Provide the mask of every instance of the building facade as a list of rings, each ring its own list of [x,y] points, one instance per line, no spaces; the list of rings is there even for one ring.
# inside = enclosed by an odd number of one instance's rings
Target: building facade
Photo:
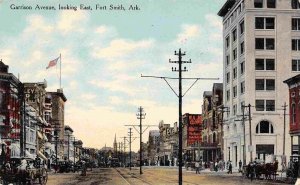
[[[167,166],[176,165],[177,163],[178,155],[177,157],[178,149],[178,142],[179,144],[178,137],[178,129],[177,122],[175,122],[173,127],[170,126],[170,124],[165,124],[162,120],[159,124],[159,130],[160,140],[158,154],[158,165],[163,166]]]
[[[202,157],[200,153],[200,145],[202,141],[202,115],[200,114],[195,114],[185,113],[183,116],[183,143],[184,161],[188,162],[201,160]]]
[[[51,126],[53,129],[53,138],[52,142],[54,146],[55,150],[55,157],[56,157],[61,160],[62,158],[63,160],[64,152],[64,117],[65,107],[65,103],[67,99],[64,94],[62,89],[58,89],[57,92],[47,92],[47,96],[46,96],[52,104],[52,113]]]
[[[202,114],[203,124],[201,148],[202,152],[202,158],[204,162],[217,161],[223,159],[223,154],[222,150],[223,150],[222,144],[223,138],[222,121],[223,111],[222,107],[223,93],[223,88],[222,83],[214,83],[212,91],[205,91],[203,94],[203,99]]]
[[[223,19],[223,38],[224,42],[223,51],[223,74],[224,82],[223,93],[224,107],[228,107],[230,112],[224,115],[224,154],[225,160],[231,160],[234,167],[238,167],[238,161],[241,160],[247,163],[251,160],[258,158],[265,161],[271,156],[276,157],[281,164],[281,156],[285,153],[286,157],[290,155],[290,140],[286,140],[283,144],[284,137],[283,128],[284,117],[282,107],[288,100],[288,89],[282,82],[300,71],[297,65],[300,57],[299,46],[300,40],[299,15],[299,2],[295,0],[227,0],[218,13]],[[282,150],[284,145],[286,151]]]
[[[160,134],[159,130],[151,130],[149,131],[148,144],[148,161],[149,165],[157,165],[158,160],[158,156],[157,154],[159,149],[160,139]]]
[[[289,88],[289,101],[288,105],[290,108],[289,112],[286,113],[290,115],[290,119],[286,121],[287,129],[289,124],[289,134],[291,134],[285,138],[292,140],[291,141],[291,146],[292,146],[291,150],[291,154],[294,155],[300,155],[300,128],[300,78],[300,74],[295,76],[284,81],[288,86]]]

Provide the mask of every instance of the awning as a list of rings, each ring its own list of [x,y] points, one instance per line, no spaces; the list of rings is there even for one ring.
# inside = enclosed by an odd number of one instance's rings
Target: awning
[[[43,154],[39,151],[37,151],[37,155],[43,159],[43,160],[47,161],[48,160],[45,156],[44,154]]]

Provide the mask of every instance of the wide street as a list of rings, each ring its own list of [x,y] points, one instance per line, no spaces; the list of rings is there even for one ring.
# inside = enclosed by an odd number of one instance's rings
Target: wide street
[[[100,184],[117,185],[160,185],[165,185],[178,184],[178,173],[177,169],[173,168],[169,168],[157,167],[153,168],[145,167],[141,176],[139,173],[139,168],[132,168],[131,172],[128,168],[99,168],[88,171],[86,176],[81,176],[80,173],[65,173],[61,174],[50,173],[47,185],[96,185]],[[255,180],[251,182],[249,179],[243,179],[240,174],[236,173],[231,174],[227,174],[224,172],[210,172],[206,171],[196,175],[194,171],[187,171],[183,168],[183,184],[195,185],[199,184],[204,185],[232,185],[265,184],[270,184],[278,185],[287,183],[277,183],[273,181],[259,180]]]

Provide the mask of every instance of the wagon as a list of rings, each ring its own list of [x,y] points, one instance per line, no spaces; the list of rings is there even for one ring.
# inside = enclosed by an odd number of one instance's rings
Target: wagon
[[[12,159],[12,160],[1,167],[0,173],[0,177],[2,184],[6,185],[9,184],[34,184],[38,182],[40,184],[45,185],[47,182],[48,176],[46,168],[42,165],[41,164],[37,166],[33,164],[33,160],[31,159],[26,159],[27,165],[25,169],[21,169],[20,167],[21,163],[21,159]]]

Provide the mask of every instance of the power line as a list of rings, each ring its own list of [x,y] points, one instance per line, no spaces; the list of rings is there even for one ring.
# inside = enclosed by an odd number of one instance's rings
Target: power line
[[[143,75],[140,77],[147,77],[164,79],[165,80],[167,84],[179,99],[179,129],[178,133],[179,141],[178,158],[179,164],[179,185],[182,185],[182,137],[182,99],[185,94],[193,87],[198,80],[217,80],[220,78],[183,78],[182,76],[182,72],[186,72],[188,71],[185,66],[182,70],[182,64],[189,63],[191,63],[191,59],[188,61],[186,61],[182,60],[182,57],[186,55],[186,53],[181,51],[181,49],[179,49],[179,52],[176,51],[175,50],[174,55],[178,56],[178,61],[173,61],[170,59],[169,58],[169,63],[174,63],[178,64],[178,70],[176,67],[172,67],[172,71],[174,72],[178,72],[179,76],[178,78],[169,77],[157,76],[143,76]],[[186,92],[182,95],[182,81],[183,79],[190,80],[192,79],[196,81],[190,86]],[[176,92],[171,86],[166,79],[178,79],[179,85],[179,93],[177,94]]]

